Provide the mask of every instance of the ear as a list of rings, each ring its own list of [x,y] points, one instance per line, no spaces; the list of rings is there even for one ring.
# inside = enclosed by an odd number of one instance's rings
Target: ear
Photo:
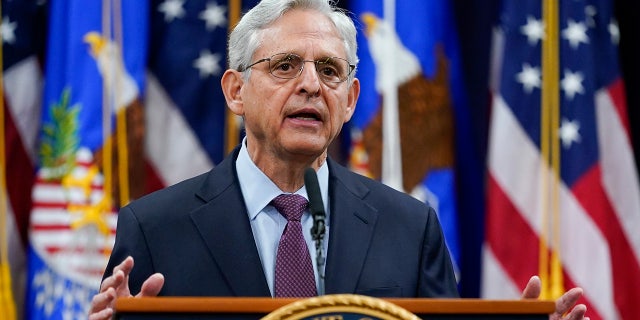
[[[358,78],[354,78],[351,85],[348,89],[348,94],[347,107],[345,111],[345,118],[344,123],[348,122],[351,118],[355,111],[356,105],[360,92],[360,86]]]
[[[243,77],[242,73],[236,70],[227,69],[221,79],[221,85],[223,93],[225,97],[228,108],[235,114],[239,116],[244,116],[243,100],[242,102],[241,90],[244,83]]]

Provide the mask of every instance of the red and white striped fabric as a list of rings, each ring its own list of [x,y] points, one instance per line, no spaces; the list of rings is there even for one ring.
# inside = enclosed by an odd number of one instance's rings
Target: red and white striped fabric
[[[8,201],[5,215],[9,250],[8,254],[14,298],[18,315],[21,314],[26,285],[26,258],[27,234],[31,204],[31,192],[34,179],[34,171],[36,155],[36,138],[39,127],[42,78],[39,64],[35,56],[31,56],[5,68],[3,75],[4,87],[5,113],[6,179],[7,192],[5,196]]]
[[[587,315],[593,319],[633,319],[637,317],[636,305],[640,299],[640,191],[630,138],[624,90],[617,68],[615,22],[611,17],[611,3],[597,1],[588,7],[573,1],[560,1],[560,76],[561,124],[557,131],[561,153],[559,200],[560,248],[549,248],[559,252],[563,269],[565,290],[578,285],[585,290],[584,301],[589,309]],[[488,186],[486,240],[483,252],[483,277],[482,296],[486,298],[517,298],[530,277],[538,272],[540,236],[544,234],[543,215],[548,213],[542,202],[542,177],[553,177],[550,168],[544,165],[540,150],[540,40],[532,30],[541,25],[540,2],[505,1],[502,27],[496,39],[492,90],[493,98],[488,157]]]

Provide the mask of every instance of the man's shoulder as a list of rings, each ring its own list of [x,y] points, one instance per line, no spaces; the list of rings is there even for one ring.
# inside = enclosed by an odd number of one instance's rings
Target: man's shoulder
[[[170,206],[184,204],[190,199],[194,198],[196,193],[200,190],[208,178],[211,171],[208,171],[166,187],[152,192],[141,197],[131,202],[129,206],[136,209],[148,207],[150,206],[155,207],[165,205]]]
[[[335,177],[338,182],[344,185],[345,188],[357,196],[370,202],[379,203],[390,205],[394,203],[402,203],[406,205],[421,206],[429,206],[428,203],[423,202],[404,192],[395,189],[379,181],[355,172],[348,168],[334,161],[330,161],[330,166],[331,176]]]
[[[237,154],[234,149],[234,153],[226,158],[217,166],[205,172],[148,194],[132,202],[129,206],[139,207],[160,204],[164,204],[169,206],[186,204],[196,202],[201,203],[211,193],[217,192],[216,188],[225,187],[235,181],[235,173],[233,163]]]

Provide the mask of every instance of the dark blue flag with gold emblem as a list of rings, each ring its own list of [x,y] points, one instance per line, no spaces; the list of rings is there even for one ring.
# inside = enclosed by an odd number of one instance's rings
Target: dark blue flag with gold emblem
[[[437,211],[454,264],[459,266],[460,250],[458,235],[458,219],[455,166],[461,154],[455,150],[462,147],[468,135],[468,117],[466,97],[463,90],[459,52],[456,33],[451,10],[447,1],[433,0],[413,1],[354,1],[349,9],[354,12],[357,26],[360,64],[357,73],[362,89],[356,111],[351,123],[351,167],[356,171],[375,178],[432,205]]]

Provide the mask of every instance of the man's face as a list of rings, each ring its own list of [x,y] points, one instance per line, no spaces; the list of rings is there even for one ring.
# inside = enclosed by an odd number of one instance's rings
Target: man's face
[[[307,161],[321,155],[341,130],[342,126],[352,116],[359,91],[359,84],[357,79],[340,83],[326,83],[321,80],[313,63],[305,61],[302,73],[294,79],[280,79],[269,73],[269,62],[261,62],[253,67],[249,78],[240,89],[242,100],[240,114],[244,115],[249,150],[254,160],[267,159],[278,159]],[[330,20],[318,12],[309,10],[292,10],[283,15],[279,20],[263,31],[261,44],[254,54],[253,61],[269,57],[278,53],[293,53],[307,60],[316,60],[328,57],[338,57],[346,59],[344,43]]]

